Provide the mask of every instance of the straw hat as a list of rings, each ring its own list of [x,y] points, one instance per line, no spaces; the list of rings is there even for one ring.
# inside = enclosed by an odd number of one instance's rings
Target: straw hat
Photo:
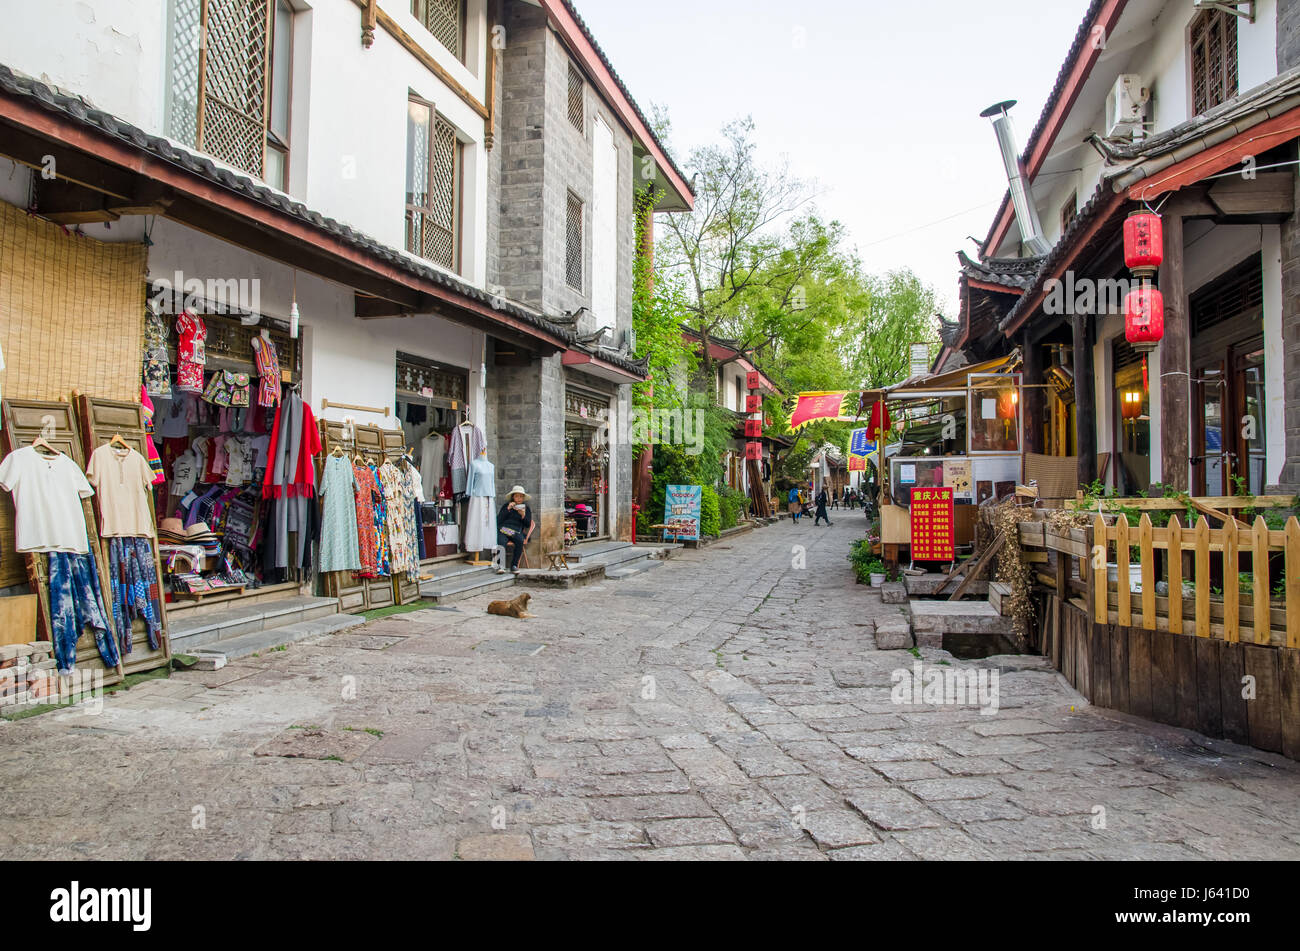
[[[512,497],[517,494],[522,495],[527,502],[532,497],[527,493],[521,485],[516,485],[509,491],[508,496]]]

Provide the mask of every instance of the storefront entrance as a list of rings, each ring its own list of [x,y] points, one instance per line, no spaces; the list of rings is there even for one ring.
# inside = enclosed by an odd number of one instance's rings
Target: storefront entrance
[[[1189,298],[1192,332],[1193,441],[1191,485],[1195,494],[1212,496],[1237,494],[1239,488],[1252,494],[1263,494],[1266,481],[1266,458],[1264,343],[1262,333],[1262,284],[1261,255],[1255,255]]]
[[[565,544],[607,537],[609,533],[609,398],[567,386],[566,391],[565,453]]]
[[[396,416],[400,422],[406,445],[412,451],[413,461],[420,469],[424,498],[422,528],[426,558],[452,556],[463,550],[461,506],[455,503],[446,461],[449,443],[448,435],[454,432],[465,418],[468,408],[466,402],[468,380],[467,371],[398,351],[396,358]]]

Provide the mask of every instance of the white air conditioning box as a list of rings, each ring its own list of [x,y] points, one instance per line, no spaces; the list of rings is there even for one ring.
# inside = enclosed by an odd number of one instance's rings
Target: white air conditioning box
[[[1140,138],[1144,135],[1143,126],[1146,116],[1146,107],[1150,99],[1150,90],[1142,85],[1141,77],[1136,74],[1123,74],[1118,77],[1106,101],[1106,138]]]

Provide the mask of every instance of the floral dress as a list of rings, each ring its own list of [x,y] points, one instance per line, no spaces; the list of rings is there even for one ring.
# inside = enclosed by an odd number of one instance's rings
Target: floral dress
[[[152,396],[167,399],[171,399],[170,365],[168,355],[168,333],[166,324],[162,317],[150,309],[146,309],[144,331],[144,383],[148,393]]]
[[[405,474],[392,463],[386,463],[378,470],[385,497],[389,539],[392,555],[391,569],[393,574],[419,571],[419,559],[416,544],[414,517],[414,500],[410,491],[410,483]]]
[[[378,561],[377,544],[379,536],[376,520],[376,496],[382,499],[371,468],[363,465],[354,465],[355,506],[357,518],[359,551],[361,568],[358,573],[361,578],[372,578],[378,576]]]
[[[371,477],[375,533],[374,531],[376,576],[388,576],[392,574],[392,555],[389,531],[389,505],[378,467],[371,465],[368,470]]]
[[[207,330],[202,318],[187,310],[177,319],[176,326],[178,337],[177,359],[178,361],[177,388],[187,392],[202,393],[204,388],[204,369],[206,361],[205,344]]]

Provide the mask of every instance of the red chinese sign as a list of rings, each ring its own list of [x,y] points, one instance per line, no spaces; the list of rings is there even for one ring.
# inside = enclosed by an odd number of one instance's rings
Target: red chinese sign
[[[955,559],[955,518],[953,488],[913,488],[911,492],[911,555],[913,561],[947,562]]]
[[[806,393],[798,395],[796,407],[791,419],[790,428],[795,431],[816,421],[825,419],[834,420],[839,419],[846,393],[840,392],[832,393],[821,392],[817,393]]]

